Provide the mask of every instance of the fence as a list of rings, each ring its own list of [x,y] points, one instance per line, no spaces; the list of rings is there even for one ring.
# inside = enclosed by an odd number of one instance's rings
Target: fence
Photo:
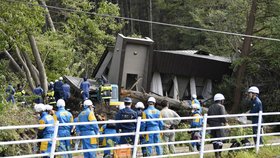
[[[55,152],[56,146],[56,141],[61,140],[69,140],[89,138],[98,138],[103,137],[122,136],[135,135],[134,144],[129,147],[132,148],[133,155],[131,156],[134,158],[141,156],[136,154],[139,147],[146,147],[152,144],[138,144],[140,135],[156,133],[181,132],[196,131],[202,131],[202,136],[201,140],[188,140],[171,142],[157,143],[153,144],[152,146],[159,145],[180,144],[186,144],[194,142],[201,142],[201,146],[200,151],[180,153],[164,155],[154,156],[149,156],[154,158],[161,157],[168,157],[183,156],[190,155],[199,154],[200,158],[204,158],[203,157],[205,153],[210,153],[219,151],[223,151],[238,150],[243,149],[254,148],[257,153],[259,152],[259,148],[265,145],[269,146],[280,145],[280,143],[260,144],[260,136],[273,136],[280,135],[280,132],[274,133],[261,133],[262,126],[271,126],[280,125],[280,122],[262,123],[262,116],[280,115],[280,112],[263,113],[260,111],[259,113],[251,114],[234,114],[222,115],[208,116],[206,113],[204,116],[196,117],[181,117],[180,120],[188,120],[198,118],[203,118],[203,126],[199,128],[178,129],[174,130],[148,131],[140,131],[141,122],[161,120],[175,120],[179,118],[172,118],[150,119],[142,119],[139,117],[135,120],[117,120],[105,121],[91,122],[69,123],[61,124],[57,121],[55,124],[41,125],[32,125],[14,126],[10,126],[0,127],[0,130],[4,130],[23,129],[43,127],[54,126],[54,134],[52,138],[46,139],[27,140],[11,141],[5,141],[0,142],[0,146],[14,144],[33,143],[45,141],[52,141],[52,147],[50,153],[15,156],[5,157],[8,158],[26,158],[48,156],[52,158],[57,155],[69,154],[80,153],[95,151],[114,150],[124,148],[129,148],[126,146],[111,147],[91,149],[76,150],[60,152]],[[57,137],[58,127],[61,126],[95,124],[124,123],[128,123],[132,122],[136,123],[136,131],[128,133],[109,134],[99,135],[81,136],[69,137]],[[215,150],[205,150],[205,142],[220,140],[236,139],[245,138],[249,138],[252,137],[256,137],[256,145],[245,146]],[[226,126],[212,127],[207,127],[207,118],[238,117],[246,117],[248,116],[258,116],[258,124],[246,124]],[[248,127],[252,127],[257,126],[257,134],[249,135],[234,136],[218,138],[206,138],[206,130],[220,129],[243,128]]]

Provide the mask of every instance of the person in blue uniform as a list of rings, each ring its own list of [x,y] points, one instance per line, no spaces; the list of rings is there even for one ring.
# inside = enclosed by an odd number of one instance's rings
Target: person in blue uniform
[[[159,110],[155,108],[156,100],[154,97],[150,97],[148,100],[148,107],[142,114],[142,119],[149,119],[162,118],[162,117]],[[157,120],[156,121],[152,121],[142,122],[141,125],[141,131],[158,131],[162,130],[164,125],[163,121]],[[160,133],[153,133],[155,134],[150,134],[146,135],[146,140],[147,144],[159,143],[161,142]],[[162,151],[163,153],[161,146],[155,145],[157,155],[162,155]],[[152,147],[153,145],[149,146],[146,148],[148,149],[146,154],[147,156],[151,156],[153,152]]]
[[[65,102],[63,99],[59,99],[56,104],[58,109],[57,108],[57,112],[55,112],[54,119],[55,121],[59,121],[59,123],[72,123],[73,121],[73,117],[71,113],[69,111],[65,110]],[[72,126],[68,126],[70,125],[66,126],[59,126],[58,133],[58,137],[69,137],[71,136],[71,132]],[[70,140],[60,140],[58,146],[58,151],[71,151],[71,145]],[[72,154],[66,154],[62,156],[64,157],[62,158],[72,158]]]
[[[43,98],[42,97],[44,93],[44,92],[40,85],[36,85],[38,86],[33,90],[33,94],[37,96],[36,97],[34,101],[34,102],[38,104],[39,103],[43,103]]]
[[[252,109],[251,107],[250,113],[259,113],[259,111],[263,111],[263,106],[261,101],[258,96],[259,94],[259,89],[255,86],[253,86],[248,89],[248,96],[251,101]],[[252,124],[258,124],[258,121],[259,117],[257,116],[252,116]],[[252,128],[253,132],[253,134],[257,134],[257,128],[258,128],[257,126],[253,126]],[[260,139],[260,144],[263,144],[263,141],[261,136]],[[254,137],[254,141],[256,145],[256,137]],[[261,119],[263,119],[262,117]],[[261,131],[262,133],[262,130]]]
[[[65,102],[67,102],[71,95],[70,92],[70,85],[65,82],[62,86],[63,96],[63,100],[64,98]]]
[[[91,100],[85,100],[83,104],[84,109],[78,116],[78,122],[95,122],[97,121],[92,108],[94,106]],[[78,130],[79,128],[80,136],[97,135],[99,134],[99,128],[97,124],[89,124],[85,125],[77,125]],[[82,143],[83,149],[93,149],[97,148],[98,142],[97,143],[97,138],[84,138],[86,139],[82,139]],[[90,151],[92,152],[85,152],[84,154],[84,158],[96,158],[96,152]]]
[[[9,84],[5,91],[7,94],[7,96],[6,101],[9,102],[15,103],[14,94],[15,94],[15,90],[10,82]]]
[[[115,137],[110,136],[112,137],[102,137],[100,140],[101,143],[102,141],[102,146],[107,147],[113,147],[118,144],[119,139],[115,135]],[[113,123],[109,123],[111,124],[104,124],[100,129],[100,133],[103,134],[114,134],[118,133],[116,131],[116,125]],[[112,157],[113,153],[113,150],[104,150],[104,156],[102,157],[107,158],[108,156],[108,158]]]
[[[80,88],[82,92],[81,91],[83,100],[85,100],[89,98],[89,96],[90,86],[91,86],[89,81],[88,81],[86,77],[84,77],[84,81],[80,84]]]
[[[46,112],[45,105],[43,104],[37,104],[34,106],[34,110],[40,115],[39,122],[39,124],[54,124],[54,121],[53,117]],[[42,126],[43,127],[39,127],[38,130],[37,137],[40,139],[52,138],[53,136],[54,130],[54,126],[50,126],[46,127]],[[52,141],[42,141],[40,145],[40,153],[50,153],[51,151]],[[42,158],[49,158],[49,156],[45,156]]]
[[[137,113],[133,110],[131,108],[132,102],[131,98],[127,97],[124,99],[125,107],[124,109],[119,110],[115,117],[115,120],[132,120],[137,118]],[[128,123],[117,123],[116,125],[116,129],[118,133],[126,133],[135,132],[136,128],[136,124],[135,122],[132,122]],[[133,144],[135,136],[134,135],[131,135],[127,136],[121,136],[119,145],[120,144]]]
[[[196,117],[197,117],[201,116],[200,109],[200,105],[195,103],[196,104],[192,104],[192,112],[191,116]],[[191,128],[198,128],[202,127],[202,118],[196,118],[194,119],[193,119],[190,125]],[[191,140],[200,140],[201,138],[201,131],[193,131],[189,132],[191,133]],[[195,142],[191,143],[191,150],[194,151],[195,147],[197,151],[200,151],[201,143],[199,142]]]

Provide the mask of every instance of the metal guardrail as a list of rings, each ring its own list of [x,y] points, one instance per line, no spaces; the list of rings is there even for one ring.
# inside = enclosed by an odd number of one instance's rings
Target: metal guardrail
[[[43,125],[33,125],[11,126],[0,127],[0,130],[7,130],[33,128],[55,126],[54,134],[52,138],[44,139],[27,140],[13,141],[4,141],[0,142],[0,145],[22,144],[25,143],[33,143],[45,141],[52,141],[52,147],[50,153],[15,156],[5,157],[8,158],[27,158],[45,156],[49,156],[52,158],[56,155],[72,154],[77,153],[81,153],[93,151],[113,150],[127,148],[132,148],[133,153],[132,157],[135,158],[137,157],[137,151],[139,147],[143,147],[159,145],[181,144],[185,144],[195,142],[201,142],[201,147],[200,151],[194,152],[180,153],[164,155],[154,156],[149,156],[154,158],[161,157],[170,157],[191,155],[198,154],[203,158],[204,154],[213,152],[222,151],[238,150],[251,148],[255,148],[257,153],[259,152],[259,148],[265,145],[262,144],[260,144],[260,136],[273,136],[280,135],[280,132],[261,134],[261,127],[264,126],[280,125],[280,122],[276,122],[262,123],[262,116],[275,115],[280,115],[280,112],[263,113],[260,111],[259,113],[251,114],[233,114],[209,116],[206,113],[204,116],[188,117],[180,117],[179,120],[188,120],[198,118],[203,118],[203,126],[200,128],[178,129],[172,130],[150,131],[140,131],[141,122],[161,120],[176,120],[179,118],[171,118],[149,119],[142,119],[139,117],[135,120],[114,120],[106,121],[90,122],[68,123],[60,124],[58,121],[53,124]],[[132,122],[136,123],[136,131],[128,133],[109,134],[99,135],[79,136],[71,137],[57,137],[58,129],[59,126],[77,125],[99,124],[122,123],[130,123]],[[134,145],[128,146],[108,147],[92,149],[75,150],[69,151],[59,152],[55,152],[56,146],[56,141],[61,140],[68,140],[90,138],[113,137],[126,136],[129,135],[135,135]],[[190,131],[202,131],[202,136],[201,140],[187,140],[171,142],[166,142],[150,144],[138,144],[140,135],[147,134],[161,133],[176,132],[188,132]],[[256,137],[257,139],[256,144],[251,146],[244,146],[232,148],[228,148],[216,150],[204,150],[205,142],[213,141],[218,140],[223,140],[245,138],[249,138],[251,137]],[[207,127],[207,119],[210,118],[235,117],[241,117],[244,116],[260,116],[257,124],[236,125],[226,126],[211,127]],[[257,125],[257,134],[249,135],[235,136],[216,138],[206,138],[206,130],[220,129],[243,128],[248,127],[252,127]],[[271,144],[265,144],[270,146],[280,145],[280,143],[273,143]]]

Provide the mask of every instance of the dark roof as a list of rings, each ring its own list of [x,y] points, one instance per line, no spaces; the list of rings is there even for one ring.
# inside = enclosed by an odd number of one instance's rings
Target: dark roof
[[[204,78],[215,79],[221,79],[224,74],[231,74],[232,70],[230,68],[231,62],[229,58],[218,56],[214,56],[208,53],[203,51],[191,50],[155,50],[153,54],[153,72],[167,73],[176,75],[200,77]]]
[[[83,81],[83,78],[68,76],[64,76],[65,81],[69,84],[70,84],[70,86],[74,88],[76,91],[80,91],[80,85]],[[99,86],[97,84],[96,80],[88,79],[88,81],[89,81],[91,85],[90,89],[93,90],[97,89]]]

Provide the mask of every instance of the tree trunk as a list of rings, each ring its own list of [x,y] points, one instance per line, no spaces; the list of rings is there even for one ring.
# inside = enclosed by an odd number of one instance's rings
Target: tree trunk
[[[35,88],[32,77],[31,76],[30,72],[27,65],[26,64],[23,60],[20,54],[20,51],[18,47],[16,46],[15,45],[16,50],[16,54],[19,59],[20,63],[22,64],[26,74],[26,78],[28,82],[31,89],[32,90]]]
[[[234,92],[234,103],[231,111],[232,113],[236,113],[240,112],[241,91],[241,90],[243,86],[243,79],[245,74],[246,68],[246,64],[243,60],[241,64],[238,68],[236,74],[236,86]],[[252,2],[251,9],[249,16],[249,18],[247,22],[246,35],[252,35],[253,33],[254,26],[255,22],[255,16],[257,9],[257,0],[253,0]],[[251,42],[252,42],[252,38],[248,37],[245,37],[242,48],[241,53],[241,59],[245,59],[249,56],[250,52]]]
[[[28,36],[29,41],[31,46],[33,55],[37,65],[39,73],[39,77],[41,85],[42,89],[43,88],[45,96],[46,94],[48,89],[47,85],[47,81],[46,72],[43,64],[41,58],[35,39],[33,35],[29,33]]]
[[[179,116],[183,116],[187,114],[186,110],[187,111],[190,110],[190,105],[186,102],[181,102],[175,99],[170,98],[162,96],[160,96],[153,94],[149,94],[137,91],[128,90],[122,89],[121,92],[121,97],[128,96],[132,98],[136,99],[143,102],[145,104],[147,101],[149,97],[155,97],[156,100],[159,106],[160,107],[161,107],[160,103],[164,100],[168,101],[171,109],[175,110],[176,111],[182,114]]]
[[[40,81],[38,76],[40,75],[38,74],[37,74],[35,69],[37,68],[35,67],[34,67],[31,60],[27,54],[28,53],[22,52],[24,57],[26,61],[26,63],[30,71],[32,77],[35,82],[36,85],[40,84]]]
[[[14,59],[6,49],[4,49],[4,52],[11,62],[16,69],[23,78],[26,78],[25,72],[23,71]]]
[[[45,17],[46,15],[46,24],[49,25],[49,26],[53,32],[56,32],[56,30],[53,23],[51,16],[47,7],[45,0],[38,0],[39,4],[43,6],[45,9],[46,13]]]

